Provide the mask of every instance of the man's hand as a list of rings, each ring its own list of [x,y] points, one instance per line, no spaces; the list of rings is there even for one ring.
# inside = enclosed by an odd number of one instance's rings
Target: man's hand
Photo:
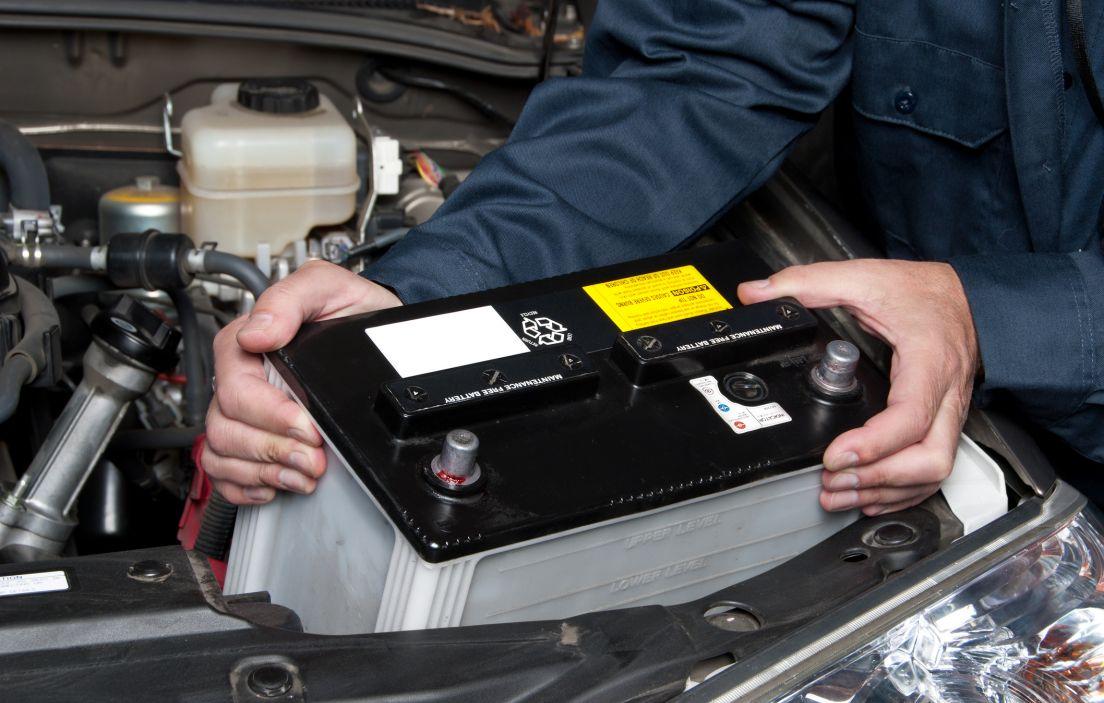
[[[978,358],[976,334],[964,290],[954,270],[947,264],[881,260],[855,260],[788,267],[765,280],[742,283],[737,291],[741,302],[748,304],[790,295],[809,308],[844,307],[868,331],[885,340],[893,349],[888,407],[861,427],[836,437],[825,451],[821,505],[829,511],[859,507],[869,516],[913,506],[938,490],[940,482],[950,474],[961,428],[968,410]]]
[[[296,403],[267,382],[259,353],[278,349],[290,341],[303,322],[343,316],[400,305],[401,301],[387,289],[334,264],[312,261],[262,294],[251,314],[226,326],[215,338],[216,391],[206,419],[206,442],[202,449],[201,462],[219,492],[234,504],[268,503],[275,495],[276,488],[311,494],[326,467],[321,438],[306,414]]]

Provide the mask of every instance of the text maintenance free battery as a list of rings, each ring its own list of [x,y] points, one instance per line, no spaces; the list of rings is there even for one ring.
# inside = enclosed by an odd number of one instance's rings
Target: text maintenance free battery
[[[568,617],[588,610],[689,601],[767,570],[824,539],[857,517],[856,513],[829,514],[818,506],[820,456],[834,436],[863,423],[885,406],[887,380],[866,360],[850,361],[854,381],[837,393],[827,393],[809,378],[833,336],[825,323],[791,299],[741,306],[735,294],[738,283],[770,275],[765,263],[735,241],[483,292],[306,325],[291,344],[267,357],[270,379],[305,407],[325,438],[329,466],[313,496],[282,493],[270,504],[240,510],[229,561],[227,592],[269,591],[273,602],[295,609],[308,632],[342,634]]]

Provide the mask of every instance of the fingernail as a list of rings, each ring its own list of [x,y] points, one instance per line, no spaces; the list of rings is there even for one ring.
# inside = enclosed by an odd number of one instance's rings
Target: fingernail
[[[288,430],[288,435],[292,438],[307,445],[315,445],[316,441],[311,432],[305,427],[309,427],[302,418],[298,422],[302,423],[301,425],[292,427]]]
[[[858,502],[858,495],[857,491],[852,490],[829,494],[829,509],[835,511],[849,509],[855,506]]]
[[[876,516],[884,512],[885,508],[882,506],[870,506],[863,509],[863,512],[866,516],[871,517]]]
[[[745,286],[746,285],[752,288],[762,289],[770,286],[770,282],[767,278],[762,280],[754,280],[745,282]]]
[[[285,488],[296,492],[305,494],[310,492],[310,485],[308,479],[299,472],[288,469],[281,469],[277,478],[281,485]]]
[[[245,332],[264,331],[273,323],[273,315],[269,313],[259,312],[251,315],[240,331]]]
[[[301,452],[295,451],[296,452],[291,452],[288,458],[290,463],[299,470],[310,474],[313,470],[313,466],[309,457],[305,454]],[[284,473],[281,470],[281,475]]]
[[[245,487],[243,491],[244,495],[252,501],[265,502],[271,500],[274,496],[274,491],[270,488],[255,486]]]
[[[860,483],[858,475],[852,472],[844,471],[837,474],[833,475],[829,482],[829,486],[832,490],[857,489]]]
[[[832,471],[838,471],[856,466],[858,464],[859,458],[855,452],[845,452],[827,461],[826,468]]]

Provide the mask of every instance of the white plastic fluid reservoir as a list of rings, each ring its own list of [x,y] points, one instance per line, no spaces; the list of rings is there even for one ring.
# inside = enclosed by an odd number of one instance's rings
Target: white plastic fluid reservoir
[[[276,253],[292,242],[303,239],[313,226],[341,223],[352,215],[359,183],[356,168],[356,141],[354,132],[331,101],[307,81],[298,79],[256,79],[240,83],[221,84],[213,91],[211,104],[186,112],[181,123],[182,157],[179,164],[182,230],[198,242],[217,241],[220,249],[240,256],[254,256],[258,242],[267,242]]]

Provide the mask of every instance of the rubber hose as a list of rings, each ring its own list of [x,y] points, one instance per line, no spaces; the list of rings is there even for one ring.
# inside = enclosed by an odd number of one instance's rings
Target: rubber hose
[[[51,277],[53,297],[55,300],[73,295],[96,293],[111,289],[110,282],[101,277],[72,275]]]
[[[0,243],[13,265],[30,268],[59,268],[89,270],[94,270],[92,262],[93,248],[68,245],[46,244],[39,244],[32,248],[24,248],[13,241],[8,240]]]
[[[223,561],[227,558],[236,520],[237,507],[216,491],[213,491],[206,506],[194,547],[196,551],[214,559]]]
[[[23,335],[19,343],[12,348],[0,370],[0,424],[9,419],[18,405],[22,387],[35,379],[47,365],[47,351],[43,344],[44,337],[52,329],[60,326],[57,310],[47,296],[39,289],[24,279],[13,275],[18,287],[23,329]]]
[[[92,248],[75,246],[59,245],[40,245],[42,266],[48,268],[66,268],[92,270]]]
[[[0,121],[0,169],[4,172],[10,193],[11,204],[17,208],[42,211],[48,210],[50,205],[50,192],[45,166],[37,149],[17,128],[6,122]],[[7,203],[0,203],[0,210],[7,210]]]
[[[203,260],[203,271],[208,273],[225,274],[237,280],[257,298],[267,289],[270,283],[268,279],[255,265],[240,257],[225,252],[213,251],[206,251]]]
[[[210,386],[205,368],[203,353],[204,340],[200,331],[194,304],[186,289],[176,288],[167,291],[176,309],[183,339],[183,351],[182,360],[186,382],[184,390],[185,417],[188,425],[194,427],[203,427],[207,407],[210,401]]]
[[[22,387],[32,379],[34,369],[30,361],[25,356],[17,356],[8,359],[0,369],[0,424],[8,420],[14,413],[19,403]]]

